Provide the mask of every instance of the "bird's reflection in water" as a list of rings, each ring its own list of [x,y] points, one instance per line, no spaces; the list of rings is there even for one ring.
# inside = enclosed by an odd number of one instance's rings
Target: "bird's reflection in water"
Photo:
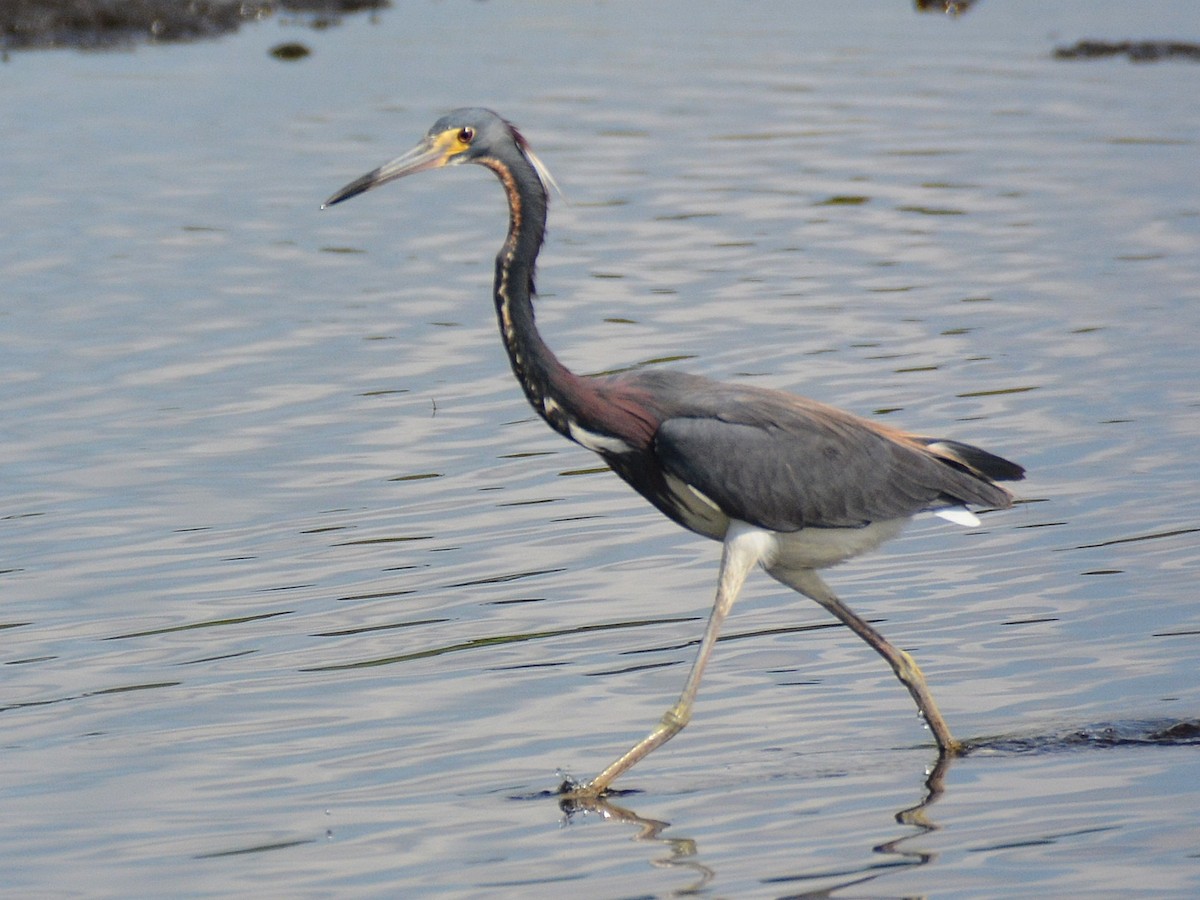
[[[918,829],[917,834],[908,834],[875,847],[876,852],[886,854],[896,854],[906,858],[911,864],[922,865],[931,861],[936,855],[928,852],[903,849],[902,845],[921,835],[938,830],[939,826],[930,819],[927,814],[928,810],[944,791],[944,779],[953,757],[943,754],[928,773],[924,782],[925,792],[920,802],[895,814],[897,823]]]
[[[677,868],[694,874],[694,880],[685,886],[674,891],[671,895],[685,895],[700,892],[717,874],[697,859],[698,847],[692,838],[663,836],[663,833],[672,823],[642,816],[632,810],[611,802],[608,794],[600,797],[565,797],[560,800],[560,806],[569,822],[578,816],[595,815],[605,820],[637,826],[639,830],[633,837],[634,842],[651,842],[661,845],[669,851],[667,855],[652,859],[651,864],[660,868]]]
[[[826,896],[851,886],[862,885],[898,869],[924,865],[937,858],[934,852],[906,848],[907,843],[940,827],[928,816],[929,809],[944,792],[944,782],[952,757],[943,754],[926,774],[923,795],[918,803],[895,813],[895,822],[917,830],[871,848],[873,852],[889,857],[852,870],[811,872],[765,878],[762,883],[776,885],[832,879],[840,879],[816,890],[784,895],[780,897],[811,897]],[[664,836],[671,823],[643,816],[629,808],[612,802],[612,796],[628,796],[617,791],[597,798],[562,796],[559,803],[569,823],[578,817],[593,815],[606,821],[638,826],[639,831],[631,838],[635,842],[651,842],[662,845],[669,853],[652,861],[652,865],[663,868],[677,868],[694,873],[694,880],[672,892],[672,896],[693,894],[703,890],[718,874],[699,860],[699,849],[693,838]]]

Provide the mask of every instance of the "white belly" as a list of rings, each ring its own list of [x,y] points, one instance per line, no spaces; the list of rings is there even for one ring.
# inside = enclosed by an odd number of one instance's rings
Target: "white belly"
[[[763,531],[772,537],[774,545],[771,555],[771,564],[778,563],[787,568],[825,568],[874,549],[884,542],[898,535],[908,520],[904,518],[875,522],[860,528],[806,528],[796,532]],[[688,527],[701,534],[720,541],[725,539],[731,521],[711,500],[684,482],[669,475],[665,479],[683,509]]]
[[[874,549],[884,542],[898,536],[908,519],[893,519],[875,522],[860,528],[806,528],[796,532],[785,533],[775,532],[776,544],[776,561],[786,568],[807,568],[818,569],[831,566]]]

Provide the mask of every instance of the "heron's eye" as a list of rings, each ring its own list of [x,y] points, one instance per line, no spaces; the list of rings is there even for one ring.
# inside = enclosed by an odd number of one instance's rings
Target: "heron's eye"
[[[462,127],[457,136],[460,143],[469,145],[473,140],[476,134],[475,129],[469,126]]]

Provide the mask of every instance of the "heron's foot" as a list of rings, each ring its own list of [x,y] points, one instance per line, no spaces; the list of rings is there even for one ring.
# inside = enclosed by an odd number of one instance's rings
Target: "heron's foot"
[[[580,782],[568,775],[564,777],[556,792],[560,800],[573,801],[593,801],[609,793],[607,789],[596,787],[594,782]]]
[[[556,795],[567,797],[575,796],[576,794],[584,785],[569,775],[564,775],[563,779],[555,792]]]
[[[947,730],[943,733],[935,733],[935,745],[937,749],[939,761],[956,759],[967,754],[971,748],[967,742],[961,741],[951,736]]]
[[[947,745],[938,745],[939,759],[954,759],[962,757],[970,753],[973,747],[969,742],[956,739],[951,739]]]
[[[555,795],[560,809],[569,820],[578,815],[598,814],[604,818],[610,818],[620,810],[611,803],[612,798],[634,792],[615,790],[597,787],[594,782],[580,783],[567,776],[560,785]]]
[[[589,808],[613,798],[641,793],[638,789],[625,789],[613,788],[610,783],[601,785],[599,777],[583,783],[560,771],[563,780],[553,794],[562,804],[573,805],[585,808]]]

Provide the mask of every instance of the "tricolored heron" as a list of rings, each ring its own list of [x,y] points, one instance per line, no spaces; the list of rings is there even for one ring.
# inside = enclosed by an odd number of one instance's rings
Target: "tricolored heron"
[[[515,126],[489,110],[466,107],[441,117],[414,149],[345,186],[326,201],[326,207],[390,181],[427,169],[473,162],[493,170],[504,187],[509,203],[509,231],[495,262],[494,301],[501,333],[513,370],[534,410],[559,434],[599,454],[616,473],[670,519],[699,534],[723,543],[716,598],[697,654],[680,697],[648,735],[590,781],[568,791],[578,797],[598,797],[618,777],[688,724],[701,678],[721,628],[750,571],[757,563],[776,579],[820,604],[885,658],[914,699],[945,759],[962,749],[949,730],[915,661],[842,603],[816,571],[861,554],[894,537],[914,514],[929,510],[963,526],[980,524],[967,505],[1008,508],[1013,496],[994,482],[1023,478],[1022,467],[976,447],[950,440],[913,435],[789,393],[716,381],[672,370],[643,370],[602,377],[580,377],[566,368],[548,347],[536,328],[533,305],[535,263],[544,239],[550,177]]]

